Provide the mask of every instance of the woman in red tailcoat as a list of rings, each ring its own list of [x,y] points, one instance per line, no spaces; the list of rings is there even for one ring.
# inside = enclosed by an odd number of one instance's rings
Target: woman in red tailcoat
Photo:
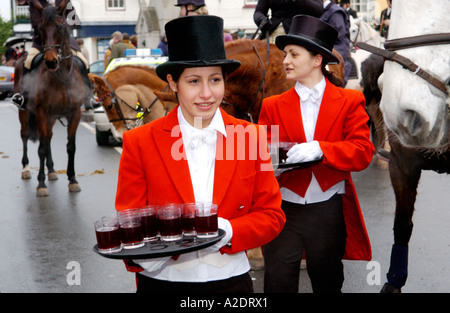
[[[285,93],[264,99],[258,123],[267,127],[271,142],[297,142],[288,152],[286,163],[298,163],[322,159],[322,161],[306,168],[289,170],[276,170],[283,200],[282,207],[286,215],[286,224],[279,237],[263,247],[265,262],[265,277],[264,288],[266,292],[298,292],[300,261],[305,255],[308,273],[314,292],[340,292],[344,280],[342,259],[371,260],[371,247],[351,175],[351,171],[361,171],[369,165],[374,152],[367,124],[368,116],[365,111],[365,100],[362,92],[335,87],[335,79],[325,68],[326,63],[338,61],[331,52],[338,32],[328,24],[313,17],[299,15],[294,17],[290,33],[276,38],[277,47],[285,52],[284,65],[288,79],[296,80],[296,85]]]
[[[227,114],[219,108],[225,92],[224,76],[238,68],[241,62],[226,59],[223,38],[223,20],[215,16],[198,15],[176,18],[165,25],[170,60],[156,67],[157,75],[168,83],[177,96],[180,105],[164,117],[124,133],[123,151],[120,162],[116,203],[116,210],[141,207],[150,204],[162,205],[172,203],[211,202],[218,205],[218,228],[225,230],[225,236],[218,242],[207,248],[173,257],[142,260],[134,260],[134,267],[127,264],[129,270],[137,271],[137,292],[227,292],[253,292],[253,284],[249,273],[250,267],[246,254],[246,250],[261,246],[271,241],[281,232],[286,219],[281,208],[281,195],[268,152],[265,132],[263,127],[239,120]]]

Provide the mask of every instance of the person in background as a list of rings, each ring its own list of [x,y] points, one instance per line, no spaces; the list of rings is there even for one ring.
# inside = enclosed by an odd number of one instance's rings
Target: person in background
[[[389,26],[390,22],[390,18],[392,7],[392,0],[386,0],[387,4],[387,8],[386,8],[381,12],[380,17],[380,25],[375,26],[375,29],[379,31],[380,35],[385,38],[388,38]]]
[[[239,30],[237,33],[237,39],[239,40],[243,40],[248,39],[248,38],[243,30]]]
[[[128,270],[136,272],[137,292],[162,293],[253,293],[253,284],[249,273],[250,267],[245,250],[261,246],[275,238],[283,227],[286,218],[280,207],[281,197],[268,152],[265,130],[254,124],[234,118],[219,108],[225,92],[225,77],[241,66],[239,61],[226,59],[223,37],[223,20],[218,16],[199,15],[174,19],[165,25],[165,32],[168,38],[169,60],[156,67],[156,72],[176,94],[179,105],[166,116],[124,133],[122,154],[119,167],[117,191],[115,204],[118,211],[153,204],[162,205],[172,203],[211,202],[218,205],[218,227],[225,231],[225,236],[211,247],[171,257],[126,262]]]
[[[131,42],[134,46],[135,47],[137,48],[138,44],[137,39],[138,39],[137,34],[136,36],[135,34],[131,36],[130,39]]]
[[[113,44],[111,50],[111,54],[109,58],[109,63],[114,59],[120,57],[124,57],[125,55],[125,50],[129,48],[123,41],[123,36],[121,32],[117,31],[112,34],[112,36]]]
[[[112,47],[114,43],[114,39],[112,37],[109,42],[108,48],[105,53],[104,58],[104,68],[106,69],[109,63],[111,54]]]
[[[224,42],[234,41],[233,40],[233,38],[231,34],[228,30],[225,30],[224,33]]]
[[[274,44],[275,36],[288,33],[290,28],[293,16],[300,14],[311,15],[311,16],[320,17],[323,12],[322,0],[306,0],[302,1],[282,0],[258,0],[253,17],[255,23],[261,30],[260,40],[266,38],[267,31],[269,32],[270,42]],[[270,10],[271,14],[271,17],[268,16]]]
[[[174,6],[179,6],[180,8],[180,16],[199,15],[208,15],[208,11],[205,4],[204,0],[177,0],[177,4]]]
[[[128,33],[124,33],[122,34],[123,36],[123,43],[125,43],[128,47],[128,49],[133,49],[137,48],[130,42],[130,37]]]
[[[158,46],[157,48],[161,49],[163,57],[164,56],[168,56],[168,49],[167,38],[164,34],[162,37],[161,35],[161,41]]]
[[[7,44],[4,56],[5,56],[5,60],[6,62],[10,62],[10,60],[14,60],[13,61],[17,60],[16,56],[16,52],[15,51],[11,46],[10,44]]]
[[[369,118],[365,110],[365,98],[360,91],[339,88],[335,85],[339,80],[326,69],[326,65],[338,59],[331,53],[339,33],[331,26],[315,17],[299,15],[294,17],[289,34],[276,37],[276,46],[286,54],[283,61],[287,79],[295,81],[295,86],[284,93],[264,99],[258,123],[271,129],[278,125],[278,138],[272,132],[268,132],[269,143],[284,142],[296,143],[287,153],[287,165],[317,160],[321,161],[308,167],[286,171],[276,169],[283,201],[282,208],[286,216],[286,223],[279,237],[262,247],[265,264],[264,283],[264,292],[298,293],[301,258],[305,256],[308,275],[315,293],[341,293],[344,276],[342,259],[371,260],[371,247],[351,175],[351,171],[360,171],[369,166],[374,152],[367,123]]]
[[[343,7],[346,12],[351,16],[356,19],[358,17],[357,15],[357,11],[353,10],[351,7],[350,0],[341,0],[340,3],[341,7]]]
[[[335,3],[329,0],[323,0],[324,11],[320,19],[325,22],[329,24],[338,31],[338,36],[335,44],[334,49],[338,51],[344,60],[345,65],[344,82],[344,87],[347,82],[350,75],[352,69],[352,65],[350,61],[351,56],[350,47],[350,20],[348,15],[346,11],[341,7]]]

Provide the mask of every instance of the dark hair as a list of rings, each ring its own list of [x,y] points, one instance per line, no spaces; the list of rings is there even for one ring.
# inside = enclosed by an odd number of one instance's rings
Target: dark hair
[[[325,77],[333,84],[338,87],[344,88],[345,83],[344,79],[338,77],[334,75],[334,72],[326,70],[326,64],[323,64],[322,62],[322,72]]]
[[[342,79],[336,76],[333,71],[330,71],[326,69],[326,67],[327,63],[325,63],[322,61],[321,67],[322,73],[330,82],[331,83],[338,87],[344,88],[345,83],[344,79]],[[314,56],[321,53],[319,53],[314,51],[308,50],[311,55]]]

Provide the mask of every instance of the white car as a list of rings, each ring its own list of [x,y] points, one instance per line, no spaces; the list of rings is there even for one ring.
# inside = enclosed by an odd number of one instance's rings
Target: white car
[[[169,57],[161,56],[160,49],[127,49],[126,52],[125,57],[117,58],[112,60],[107,67],[104,73],[105,74],[122,65],[143,65],[155,68],[158,65],[167,61]],[[120,144],[122,141],[115,128],[109,120],[109,119],[102,105],[94,110],[93,114],[96,132],[96,140],[98,145]],[[110,141],[112,135],[112,143]]]

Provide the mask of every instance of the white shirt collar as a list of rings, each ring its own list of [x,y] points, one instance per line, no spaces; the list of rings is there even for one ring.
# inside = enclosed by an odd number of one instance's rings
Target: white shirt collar
[[[204,129],[210,129],[218,131],[224,135],[225,136],[226,136],[226,132],[224,123],[222,115],[219,108],[218,108],[215,113],[211,121],[211,123]],[[186,130],[193,131],[203,131],[194,127],[190,124],[187,121],[184,117],[180,106],[179,106],[177,111],[179,124],[182,129],[185,128]]]
[[[314,103],[315,102],[321,98],[324,92],[326,84],[325,78],[323,77],[322,76],[322,80],[312,88],[310,89],[299,82],[296,83],[295,88],[295,89],[301,100],[302,101],[307,101],[309,97],[312,97]]]
[[[327,0],[323,3],[323,7],[326,8],[331,2],[331,0]]]

